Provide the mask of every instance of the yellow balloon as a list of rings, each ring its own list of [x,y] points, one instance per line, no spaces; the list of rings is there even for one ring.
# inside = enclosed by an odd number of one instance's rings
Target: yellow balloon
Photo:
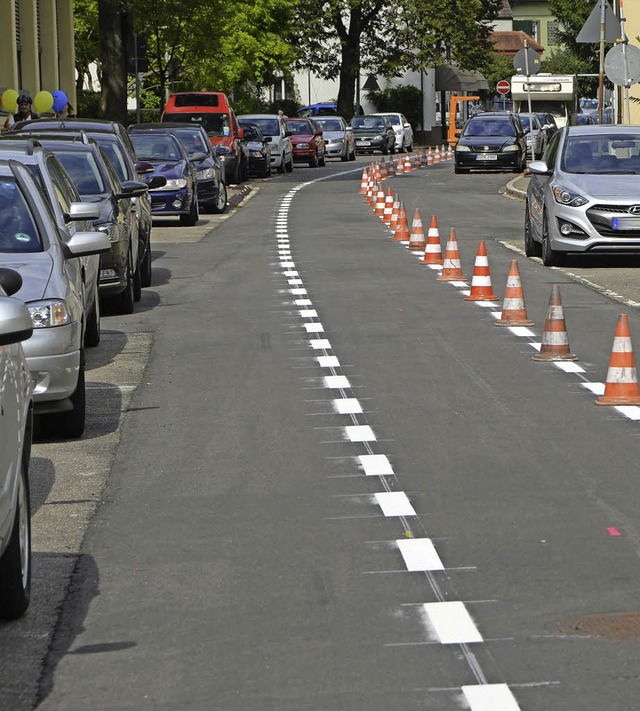
[[[34,107],[37,113],[45,113],[50,112],[53,106],[54,99],[51,93],[47,91],[40,91],[35,95],[34,100]]]
[[[19,94],[15,89],[6,89],[2,94],[2,109],[11,113],[17,112],[17,101]]]

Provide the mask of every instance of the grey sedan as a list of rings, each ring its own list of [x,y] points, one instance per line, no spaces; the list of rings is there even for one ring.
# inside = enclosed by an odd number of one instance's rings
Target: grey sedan
[[[319,116],[314,119],[317,126],[323,131],[323,135],[325,142],[325,149],[326,157],[331,158],[340,158],[343,162],[356,160],[356,153],[353,132],[351,128],[341,116]]]
[[[551,140],[543,161],[535,161],[530,164],[531,177],[527,192],[525,214],[525,249],[527,256],[539,256],[547,267],[561,264],[567,254],[592,253],[640,254],[640,126],[567,126],[558,131]]]
[[[82,292],[81,257],[108,251],[110,247],[108,236],[100,232],[76,232],[70,236],[62,234],[54,218],[49,202],[26,166],[16,162],[0,160],[0,260],[3,266],[17,270],[22,278],[22,285],[15,297],[26,303],[32,319],[33,335],[24,345],[24,350],[35,386],[34,395],[35,414],[41,415],[48,435],[64,437],[79,437],[84,433],[85,419],[84,339],[85,322]]]

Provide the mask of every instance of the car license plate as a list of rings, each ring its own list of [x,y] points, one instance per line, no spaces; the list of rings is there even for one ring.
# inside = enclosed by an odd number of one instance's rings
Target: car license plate
[[[371,145],[369,141],[357,141],[356,144],[358,146],[369,146]]]
[[[495,154],[477,154],[476,156],[476,160],[489,161],[496,161],[497,159],[497,155]]]
[[[640,230],[640,217],[621,217],[617,218],[612,218],[612,228],[615,230]]]

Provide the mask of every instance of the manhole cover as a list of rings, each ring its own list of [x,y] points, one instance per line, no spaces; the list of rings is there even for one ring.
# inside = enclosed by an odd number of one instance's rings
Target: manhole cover
[[[623,641],[635,641],[640,640],[640,611],[632,611],[630,612],[596,613],[591,615],[578,616],[566,618],[556,623],[559,630],[568,635],[580,636]]]

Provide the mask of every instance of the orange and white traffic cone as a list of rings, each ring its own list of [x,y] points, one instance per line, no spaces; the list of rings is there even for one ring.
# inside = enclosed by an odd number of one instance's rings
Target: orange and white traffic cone
[[[546,319],[540,352],[532,357],[537,361],[575,361],[578,357],[570,352],[568,337],[561,301],[559,285],[555,284],[552,286],[548,310],[548,314]]]
[[[507,282],[503,304],[501,318],[494,323],[498,326],[529,326],[533,325],[533,321],[529,320],[527,314],[524,302],[524,297],[517,260],[513,259],[511,263],[508,275]]]
[[[421,167],[421,162],[420,155],[417,151],[412,154],[413,167],[415,171]]]
[[[397,224],[393,239],[395,241],[408,241],[410,237],[408,226],[408,222],[404,205],[404,203],[401,203],[400,208]]]
[[[446,246],[443,267],[441,274],[437,278],[438,281],[465,281],[466,277],[462,271],[455,229],[451,227],[449,239]]]
[[[369,176],[368,178],[368,173],[366,168],[363,169],[361,184],[360,188],[359,193],[360,194],[366,195],[368,182]]]
[[[375,207],[375,203],[377,192],[377,185],[370,174],[370,178],[366,196],[366,201],[369,207]]]
[[[410,172],[414,169],[413,168],[410,156],[407,152],[404,155],[404,172],[406,173]]]
[[[383,161],[380,167],[380,174],[381,180],[385,180],[388,176],[387,168],[387,164],[386,160],[384,161]]]
[[[384,214],[385,200],[385,194],[381,186],[380,186],[377,193],[374,210],[374,216],[378,216],[382,219]]]
[[[451,146],[450,143],[447,147],[447,160],[451,160],[453,157],[453,151]]]
[[[391,217],[389,228],[392,234],[394,234],[397,227],[398,220],[400,208],[400,203],[397,193],[394,199]]]
[[[440,163],[441,161],[441,156],[440,151],[438,146],[436,146],[434,154],[434,163]]]
[[[409,250],[419,252],[417,251],[423,252],[426,246],[426,239],[419,210],[416,207],[414,214],[408,248]]]
[[[620,314],[616,327],[612,350],[605,387],[604,395],[596,400],[597,405],[640,405],[640,392],[638,386],[636,368],[632,348],[628,318],[627,314]]]
[[[389,177],[392,177],[396,175],[396,171],[395,162],[393,159],[390,159],[388,164],[388,168],[387,172]]]
[[[436,214],[432,215],[428,229],[424,255],[420,263],[427,265],[443,265],[443,257]]]
[[[433,164],[434,160],[433,151],[432,153],[432,148],[429,146],[427,154],[427,164],[428,166]]]
[[[384,210],[382,219],[386,226],[390,225],[394,201],[393,194],[390,187],[387,192],[385,199]]]
[[[481,240],[479,243],[472,277],[470,294],[464,298],[468,301],[495,301],[499,298],[493,294],[485,241]]]
[[[403,156],[399,156],[396,167],[396,174],[399,175],[404,173],[404,163],[402,157]]]

